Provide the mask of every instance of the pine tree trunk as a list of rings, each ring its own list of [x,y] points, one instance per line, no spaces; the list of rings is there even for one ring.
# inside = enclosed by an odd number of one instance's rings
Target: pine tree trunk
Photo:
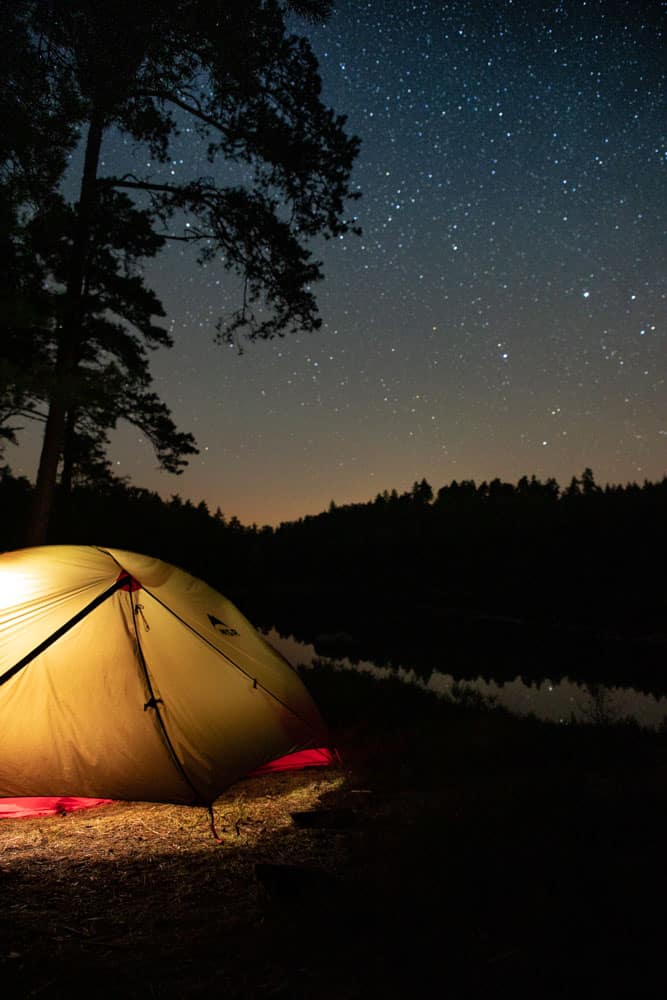
[[[97,173],[105,118],[101,109],[94,108],[91,115],[86,145],[84,166],[73,243],[63,322],[55,365],[53,384],[36,482],[26,535],[27,545],[40,545],[47,541],[48,530],[54,503],[58,466],[63,449],[68,408],[71,404],[84,316],[84,297],[83,292],[91,229],[95,205]]]
[[[71,492],[74,472],[74,453],[76,437],[77,408],[73,406],[68,409],[66,416],[63,447],[62,464],[62,468],[60,478],[60,496],[65,502]]]

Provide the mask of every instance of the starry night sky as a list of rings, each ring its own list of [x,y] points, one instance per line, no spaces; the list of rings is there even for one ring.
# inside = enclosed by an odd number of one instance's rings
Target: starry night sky
[[[205,502],[246,523],[273,524],[344,503],[371,499],[385,488],[407,489],[424,476],[436,489],[455,478],[516,480],[522,475],[555,476],[562,485],[589,465],[600,483],[662,478],[667,472],[667,280],[665,227],[667,134],[665,108],[667,3],[501,0],[449,3],[340,0],[326,26],[294,25],[309,36],[321,65],[326,102],[348,117],[348,129],[363,140],[353,179],[364,195],[350,210],[357,214],[364,234],[314,246],[327,275],[317,292],[324,326],[318,333],[247,345],[243,353],[213,344],[215,320],[238,305],[238,291],[214,265],[199,270],[184,244],[173,244],[147,271],[148,282],[163,300],[177,346],[152,358],[156,384],[181,429],[193,431],[202,450],[181,478],[157,472],[152,450],[128,427],[114,436],[113,459],[136,485]],[[199,150],[187,132],[173,149],[175,177],[198,165]],[[102,150],[110,173],[136,164],[123,141],[113,137]],[[15,471],[32,475],[30,446],[8,457]]]

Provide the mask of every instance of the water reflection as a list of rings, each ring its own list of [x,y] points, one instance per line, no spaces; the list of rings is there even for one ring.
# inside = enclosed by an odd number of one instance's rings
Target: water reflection
[[[515,679],[499,683],[478,677],[473,679],[466,678],[463,682],[485,697],[489,697],[516,714],[534,714],[541,719],[559,722],[569,722],[572,717],[581,721],[601,721],[605,718],[611,720],[631,717],[644,727],[658,728],[667,716],[667,698],[644,693],[631,688],[581,684],[565,679],[553,682],[549,680],[528,684],[518,675]],[[379,678],[396,676],[408,683],[415,683],[441,694],[449,692],[458,680],[451,675],[436,670],[426,679],[413,669],[402,667],[382,667],[368,660],[353,661],[337,657],[331,661],[346,668],[370,673]],[[293,664],[309,666],[316,660],[323,659],[312,644],[302,642],[291,636],[283,636],[274,627],[265,633],[267,640]]]

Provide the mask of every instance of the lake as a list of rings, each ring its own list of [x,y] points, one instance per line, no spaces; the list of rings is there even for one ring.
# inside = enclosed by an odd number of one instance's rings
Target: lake
[[[498,682],[481,678],[457,678],[442,671],[433,671],[427,679],[408,664],[397,667],[380,666],[369,660],[357,660],[323,657],[312,644],[300,641],[292,636],[282,635],[273,627],[264,633],[269,642],[294,665],[311,666],[314,661],[331,663],[341,667],[370,673],[379,678],[397,676],[407,683],[418,684],[440,694],[447,694],[455,683],[465,684],[486,697],[490,697],[498,704],[519,715],[532,713],[543,720],[566,723],[572,721],[599,720],[601,713],[612,719],[631,717],[646,728],[658,728],[667,716],[667,698],[641,692],[629,687],[582,684],[565,678],[553,681],[546,679],[533,683],[526,683],[518,673],[515,679]]]

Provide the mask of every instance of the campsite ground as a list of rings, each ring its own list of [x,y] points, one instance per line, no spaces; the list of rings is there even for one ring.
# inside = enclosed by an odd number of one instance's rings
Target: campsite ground
[[[340,767],[247,779],[230,788],[215,805],[220,845],[212,838],[204,810],[154,804],[122,803],[56,818],[4,821],[0,830],[0,977],[6,997],[62,997],[84,991],[95,997],[211,997],[340,1000],[365,997],[444,996],[659,996],[664,979],[664,861],[667,760],[664,733],[646,734],[633,725],[559,726],[519,719],[480,705],[465,692],[456,703],[440,702],[426,693],[356,675],[314,671],[308,682],[330,718],[343,761]]]

